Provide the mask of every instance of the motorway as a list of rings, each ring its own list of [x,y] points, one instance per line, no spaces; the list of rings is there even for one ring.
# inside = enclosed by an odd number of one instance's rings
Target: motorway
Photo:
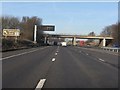
[[[2,76],[2,83],[3,83],[2,87],[5,88],[29,88],[30,90],[34,90],[37,88],[117,88],[118,86],[118,56],[116,55],[95,49],[88,48],[74,47],[70,46],[66,47],[58,46],[49,46],[45,47],[39,47],[30,49],[20,50],[18,51],[4,52],[2,58],[2,69],[3,67]]]

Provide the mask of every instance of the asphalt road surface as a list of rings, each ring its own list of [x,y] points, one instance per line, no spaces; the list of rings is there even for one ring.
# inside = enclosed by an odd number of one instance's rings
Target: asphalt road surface
[[[5,52],[3,53],[2,66],[3,69],[2,74],[2,83],[3,83],[2,87],[5,88],[28,88],[32,90],[34,90],[37,88],[87,88],[117,88],[118,86],[118,56],[104,52],[101,52],[98,50],[85,49],[77,47],[67,46],[69,47],[55,46],[50,46],[48,47],[44,47],[28,49],[17,51]]]

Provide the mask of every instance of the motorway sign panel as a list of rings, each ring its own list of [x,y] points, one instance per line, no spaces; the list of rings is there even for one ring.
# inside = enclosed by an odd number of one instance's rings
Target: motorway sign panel
[[[53,25],[42,25],[40,28],[40,30],[47,31],[55,31],[55,26]]]
[[[3,36],[20,36],[20,30],[18,29],[3,29]]]

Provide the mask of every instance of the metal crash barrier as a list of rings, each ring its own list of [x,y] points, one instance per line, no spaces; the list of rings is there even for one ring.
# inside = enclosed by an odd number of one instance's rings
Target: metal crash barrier
[[[120,48],[108,47],[100,47],[104,50],[115,52],[120,52]]]

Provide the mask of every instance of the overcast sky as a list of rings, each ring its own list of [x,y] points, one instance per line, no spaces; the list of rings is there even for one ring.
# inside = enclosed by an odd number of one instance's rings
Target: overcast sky
[[[33,2],[2,2],[2,14],[5,15],[9,15],[21,18],[24,16],[30,16],[28,17],[36,16],[43,19],[43,24],[52,24],[56,26],[56,31],[50,33],[55,33],[72,34],[87,34],[92,31],[93,31],[97,34],[99,34],[103,29],[106,26],[117,23],[118,19],[118,3],[116,2],[37,2],[31,1]]]

